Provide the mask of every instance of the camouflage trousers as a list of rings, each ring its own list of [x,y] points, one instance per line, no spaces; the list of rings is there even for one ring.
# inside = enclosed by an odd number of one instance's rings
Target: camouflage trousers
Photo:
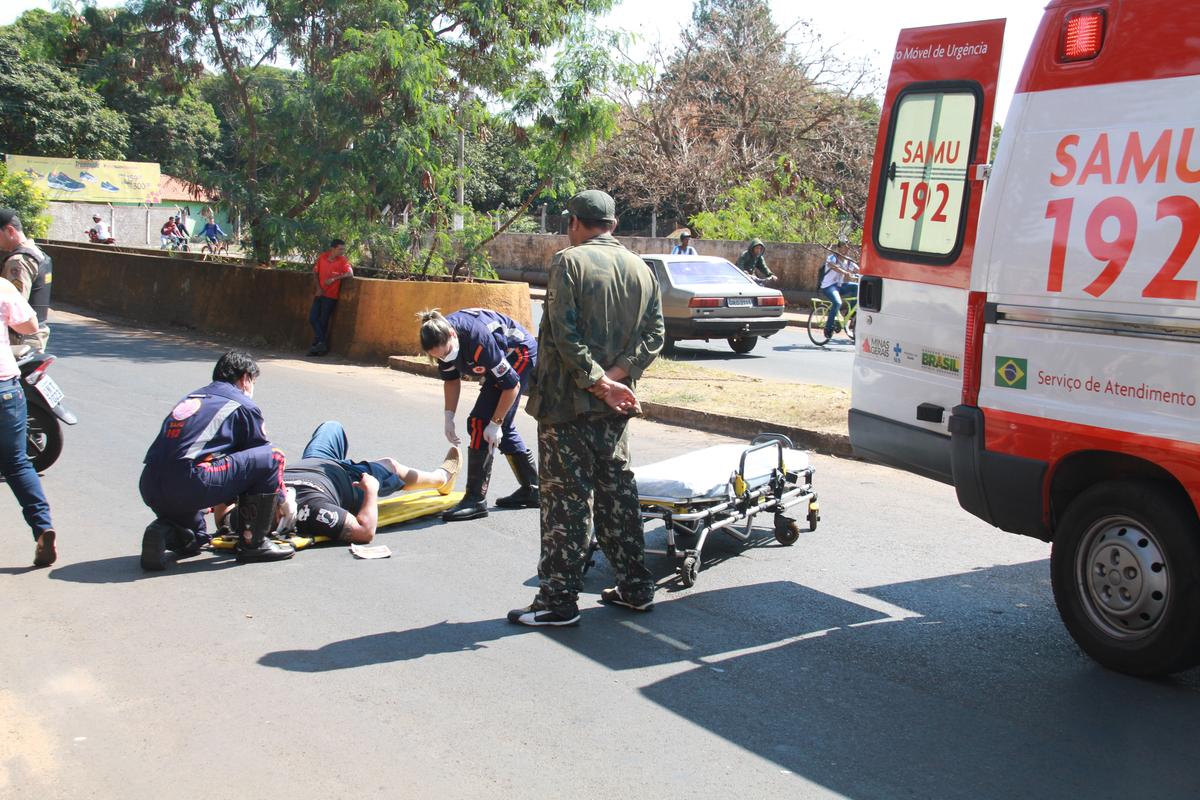
[[[539,562],[540,602],[550,609],[574,605],[581,589],[589,539],[589,521],[593,521],[598,543],[617,576],[622,596],[637,604],[653,598],[654,582],[644,562],[644,536],[636,486],[628,457],[628,418],[611,415],[584,415],[564,423],[538,425],[541,532],[541,553]]]

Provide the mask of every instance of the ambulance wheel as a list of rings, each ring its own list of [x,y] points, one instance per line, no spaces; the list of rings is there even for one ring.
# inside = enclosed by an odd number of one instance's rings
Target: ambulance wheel
[[[735,353],[742,354],[746,354],[752,351],[755,347],[759,337],[755,336],[741,336],[739,337],[732,337],[727,340],[730,347]]]
[[[693,555],[686,556],[679,568],[679,573],[682,584],[686,588],[692,588],[696,583],[698,578],[699,566],[699,561],[697,557]]]
[[[1152,481],[1105,481],[1086,490],[1068,506],[1055,536],[1051,559],[1051,578],[1056,605],[1067,629],[1083,651],[1108,669],[1139,676],[1158,676],[1180,671],[1200,663],[1200,546],[1200,523],[1193,508],[1179,495]]]
[[[775,519],[774,530],[774,536],[779,543],[784,546],[791,546],[799,539],[800,531],[798,523],[794,520],[777,515]]]
[[[36,472],[41,473],[55,463],[61,454],[63,443],[61,424],[53,413],[30,403],[27,407],[27,454]]]

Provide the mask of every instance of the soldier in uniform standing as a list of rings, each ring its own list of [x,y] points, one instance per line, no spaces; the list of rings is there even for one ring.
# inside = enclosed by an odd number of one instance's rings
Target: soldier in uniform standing
[[[22,335],[10,330],[10,343],[14,345],[27,344],[40,353],[44,354],[49,336],[48,315],[50,304],[52,276],[52,260],[32,240],[25,236],[21,222],[16,211],[10,208],[0,208],[0,249],[6,253],[0,272],[0,276],[11,282],[35,311],[38,322],[37,333]]]
[[[528,607],[510,611],[509,622],[533,626],[566,626],[579,622],[577,601],[589,539],[589,517],[601,547],[618,577],[618,585],[602,592],[600,601],[646,612],[653,606],[654,582],[644,562],[644,538],[636,486],[629,464],[627,424],[639,407],[632,387],[664,345],[664,330],[658,286],[645,262],[622,246],[611,234],[616,222],[614,200],[604,192],[589,189],[569,200],[568,236],[572,246],[554,255],[539,335],[539,361],[526,410],[538,420],[541,541],[538,595]]]

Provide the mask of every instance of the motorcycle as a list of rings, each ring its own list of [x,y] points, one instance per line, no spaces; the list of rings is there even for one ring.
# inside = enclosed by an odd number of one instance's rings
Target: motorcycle
[[[94,229],[87,229],[85,232],[88,236],[90,242],[97,244],[115,244],[115,240],[112,236],[102,240]]]
[[[27,345],[13,348],[23,383],[35,391],[25,390],[27,409],[27,454],[36,471],[41,473],[55,463],[61,454],[63,446],[62,424],[75,425],[78,419],[63,403],[65,395],[58,385],[46,372],[56,359],[53,355],[38,353]]]

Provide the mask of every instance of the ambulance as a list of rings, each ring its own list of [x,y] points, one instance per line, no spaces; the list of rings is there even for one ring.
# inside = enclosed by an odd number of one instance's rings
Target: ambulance
[[[1004,531],[1053,542],[1050,569],[1055,602],[1065,625],[1082,650],[1110,669],[1149,677],[1200,664],[1200,253],[1200,17],[1191,6],[1161,0],[1051,1],[1033,40],[993,159],[989,159],[1003,19],[901,31],[886,92],[866,216],[849,430],[854,449],[864,457],[953,484],[961,507]]]

